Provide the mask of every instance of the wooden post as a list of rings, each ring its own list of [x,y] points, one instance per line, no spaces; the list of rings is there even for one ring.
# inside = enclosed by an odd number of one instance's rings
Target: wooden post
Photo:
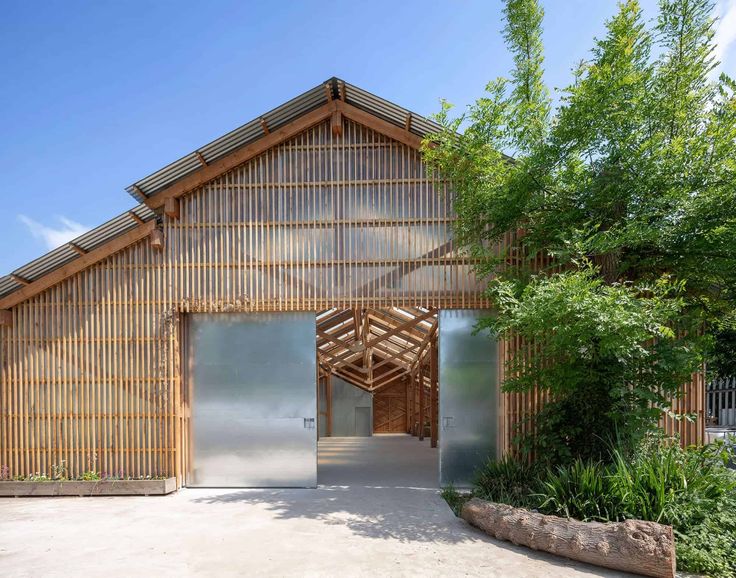
[[[402,380],[405,386],[405,425],[406,433],[409,434],[411,433],[411,417],[410,413],[411,409],[410,398],[410,381],[407,376],[403,376]]]
[[[437,339],[435,335],[432,340],[430,348],[430,387],[431,439],[431,447],[436,448],[438,444],[438,406],[439,398],[438,359]]]
[[[413,436],[416,434],[415,429],[415,383],[414,374],[410,373],[407,378],[409,394],[409,433]]]
[[[325,376],[325,385],[326,407],[326,437],[332,437],[332,388],[331,373],[327,373]]]
[[[424,375],[422,366],[420,361],[418,372],[419,401],[419,431],[418,435],[419,441],[424,441],[425,405],[425,398]]]

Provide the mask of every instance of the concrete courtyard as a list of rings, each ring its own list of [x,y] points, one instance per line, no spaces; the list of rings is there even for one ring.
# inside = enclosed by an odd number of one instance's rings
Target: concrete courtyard
[[[61,576],[74,575],[137,576],[489,576],[510,577],[619,576],[623,575],[495,541],[455,517],[437,491],[437,451],[409,436],[376,436],[372,438],[332,438],[319,441],[319,488],[315,490],[236,490],[186,489],[166,497],[12,498],[0,500],[0,566],[3,576]]]

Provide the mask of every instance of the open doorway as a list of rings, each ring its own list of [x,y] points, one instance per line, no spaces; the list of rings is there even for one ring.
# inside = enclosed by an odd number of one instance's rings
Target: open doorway
[[[439,388],[437,337],[438,310],[425,308],[391,307],[383,309],[365,308],[326,310],[317,315],[318,413],[319,460],[318,473],[320,483],[333,484],[352,483],[358,479],[365,483],[395,483],[436,487],[438,466]]]

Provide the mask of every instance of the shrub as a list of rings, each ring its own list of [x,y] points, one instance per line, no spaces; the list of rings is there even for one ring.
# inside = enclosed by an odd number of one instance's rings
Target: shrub
[[[736,545],[736,473],[726,468],[730,457],[722,442],[703,447],[683,449],[674,441],[649,438],[633,455],[625,455],[619,450],[612,450],[613,463],[607,466],[579,460],[546,473],[537,497],[539,510],[545,513],[584,520],[615,521],[634,519],[653,521],[672,526],[675,533],[678,565],[681,569],[693,572],[705,572],[714,576],[736,576],[736,559],[733,555]]]
[[[736,472],[727,467],[733,456],[722,441],[707,446],[682,449],[675,440],[650,436],[633,452],[625,453],[619,449],[610,450],[611,463],[578,459],[557,468],[544,468],[509,458],[488,461],[477,473],[473,493],[482,499],[538,510],[543,513],[589,521],[622,521],[628,519],[640,519],[671,525],[675,533],[678,567],[683,570],[722,577],[736,577],[736,493]]]
[[[490,460],[476,472],[473,494],[481,499],[521,507],[535,507],[534,494],[538,478],[537,467],[508,456],[500,460]]]

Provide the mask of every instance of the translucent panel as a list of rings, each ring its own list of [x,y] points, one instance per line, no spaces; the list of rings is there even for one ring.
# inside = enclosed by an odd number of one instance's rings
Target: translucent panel
[[[458,487],[470,487],[476,469],[488,459],[497,455],[498,392],[498,345],[485,334],[473,334],[475,323],[484,312],[476,310],[440,310],[439,315],[440,443],[440,484],[444,486],[451,483]]]
[[[191,316],[188,361],[193,396],[192,413],[193,460],[191,485],[202,487],[314,487],[316,483],[316,398],[315,315],[311,313],[262,313],[256,314],[196,314]]]

